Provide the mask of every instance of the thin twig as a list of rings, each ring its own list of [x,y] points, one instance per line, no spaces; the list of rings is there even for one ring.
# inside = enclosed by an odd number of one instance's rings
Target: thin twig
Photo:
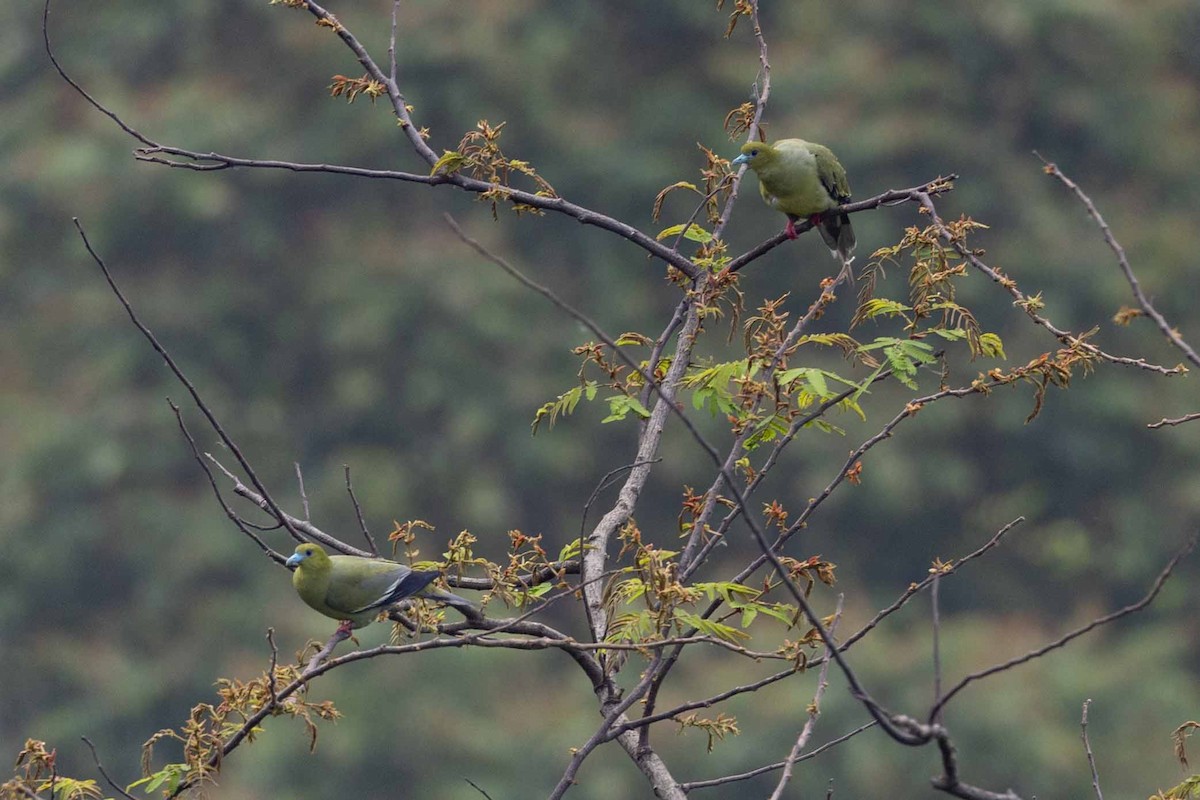
[[[269,557],[278,564],[282,565],[286,559],[283,555],[273,549],[251,529],[252,525],[238,515],[226,502],[212,473],[198,449],[194,440],[184,422],[180,408],[167,397],[167,401],[177,420],[177,424],[187,441],[195,459],[201,467],[209,481],[215,496],[227,517]]]
[[[1098,773],[1094,757],[1092,752],[1087,730],[1088,722],[1088,712],[1092,699],[1085,700],[1082,706],[1081,731],[1081,736],[1085,749],[1087,759],[1091,772],[1093,789],[1098,800],[1103,800],[1103,796],[1100,787]]]
[[[786,762],[782,761],[763,766],[747,772],[707,780],[688,782],[681,784],[681,788],[688,793],[697,789],[712,788],[730,783],[746,780],[783,768]],[[804,754],[795,759],[796,763],[808,760],[824,752],[877,725],[876,721],[872,720],[847,733]]]
[[[400,0],[394,0],[391,12],[391,22],[388,51],[389,67],[389,76],[392,86],[396,86],[398,91],[397,78],[396,43],[397,35],[397,22],[400,3]]]
[[[90,739],[86,736],[81,738],[83,742],[87,745],[91,753],[95,766],[102,776],[112,789],[120,794],[128,800],[138,800],[115,782],[110,776],[100,761],[98,755],[96,748]]]
[[[310,512],[309,502],[306,494],[302,472],[299,462],[293,462],[298,483],[300,497],[301,499],[305,522],[310,521],[311,517]]]
[[[364,557],[370,557],[370,553],[350,545],[326,533],[315,525],[280,510],[278,519],[290,529],[305,534],[298,541],[314,540],[342,553]],[[204,456],[222,472],[233,484],[234,493],[252,502],[265,512],[275,516],[275,512],[264,496],[247,486],[210,453],[205,452]]]
[[[1172,327],[1165,318],[1153,305],[1142,289],[1137,277],[1129,263],[1124,249],[1116,239],[1110,228],[1089,196],[1073,181],[1064,174],[1056,164],[1048,161],[1035,151],[1033,152],[1045,166],[1045,172],[1054,177],[1075,194],[1099,228],[1106,243],[1116,256],[1120,268],[1130,286],[1134,296],[1142,310],[1151,318],[1166,338],[1194,365],[1200,367],[1200,356]]]
[[[880,611],[857,632],[846,639],[842,646],[843,651],[861,639],[877,626],[880,622],[904,606],[915,594],[932,585],[935,577],[952,575],[960,568],[971,561],[982,556],[1001,543],[1004,537],[1014,528],[1025,521],[1025,516],[1018,516],[999,530],[982,546],[951,564],[939,573],[932,572],[919,583],[913,583],[890,605]]]
[[[660,457],[647,462],[637,462],[613,469],[604,475],[593,490],[585,504],[581,513],[578,548],[581,560],[584,553],[584,542],[586,535],[586,526],[588,514],[592,505],[602,492],[620,475],[641,466],[659,462]],[[593,641],[600,641],[605,637],[599,634],[599,630],[592,616],[592,610],[589,603],[583,602],[583,607],[585,616]]]
[[[932,573],[931,604],[932,618],[931,622],[932,630],[932,656],[934,673],[933,678],[933,701],[935,705],[940,701],[942,690],[942,670],[940,650],[940,625],[939,592],[941,574],[939,570]],[[939,711],[938,716],[930,721],[939,724],[943,721]]]
[[[873,197],[839,206],[825,213],[853,213],[910,201],[918,202],[916,194],[922,192],[929,194],[939,194],[953,189],[952,183],[959,176],[952,174],[945,177],[940,177],[921,185],[901,190],[889,190]],[[771,250],[789,240],[785,232],[781,232],[732,260],[725,268],[732,273],[738,272]],[[813,225],[808,219],[795,223],[794,229],[798,235],[812,229]]]
[[[220,439],[231,451],[258,491],[273,516],[286,527],[291,535],[298,541],[304,541],[266,489],[236,443],[225,431],[213,413],[201,397],[198,391],[154,335],[140,320],[116,283],[103,261],[93,248],[78,218],[72,220],[80,235],[87,251],[100,269],[109,285],[135,326],[164,360],[172,372],[188,391],[196,404]]]
[[[1168,562],[1158,576],[1145,596],[1140,600],[1090,622],[1045,645],[1020,656],[966,676],[943,696],[931,709],[928,718],[934,719],[945,705],[959,692],[975,681],[1007,670],[1036,659],[1099,627],[1144,609],[1155,599],[1179,562],[1191,553],[1200,537],[1198,532]]]
[[[791,779],[794,766],[811,736],[817,718],[820,712],[820,702],[828,683],[828,670],[831,659],[827,656],[819,674],[816,690],[811,703],[808,708],[808,718],[784,763],[783,771],[775,788],[769,800],[780,800],[784,790]],[[839,595],[834,617],[829,627],[830,637],[835,634],[837,625],[841,617],[844,600],[844,593]]]
[[[373,555],[378,556],[379,552],[377,545],[366,524],[361,507],[353,489],[349,465],[345,463],[344,468],[345,483],[347,491],[352,501],[355,511],[360,530],[363,534]]]
[[[1165,418],[1156,423],[1147,424],[1147,427],[1153,429],[1160,428],[1164,426],[1173,426],[1200,419],[1200,413],[1191,413],[1179,418]]]
[[[704,699],[686,702],[667,711],[658,712],[651,716],[644,716],[615,730],[613,734],[673,718],[682,713],[700,708],[709,708],[734,696],[757,691],[767,686],[797,674],[797,667],[772,674],[752,683],[735,687]],[[917,594],[932,584],[933,573],[920,582],[911,584],[892,604],[878,612],[872,619],[839,646],[839,650],[845,652],[863,638],[886,618],[904,606]],[[1019,524],[1025,521],[1025,517],[1018,517],[995,533],[984,545],[945,568],[943,575],[953,574],[962,566],[983,555],[1000,543],[1007,533]],[[824,664],[823,658],[804,665],[809,668]]]
[[[1188,371],[1182,364],[1171,369],[1145,360],[1113,355],[1086,341],[1071,332],[1057,328],[1049,319],[1037,313],[1035,303],[1017,287],[1016,282],[982,261],[976,252],[967,248],[964,243],[949,230],[938,214],[928,191],[912,191],[912,196],[928,214],[941,239],[951,246],[957,253],[977,270],[1002,287],[1013,297],[1016,305],[1024,310],[1032,321],[1046,330],[1067,348],[1078,348],[1092,356],[1112,363],[1150,371],[1166,376],[1180,375]]]
[[[271,652],[271,656],[268,673],[268,685],[270,697],[270,704],[273,706],[278,704],[277,691],[277,680],[278,648],[274,639],[274,627],[268,627],[266,634],[266,639],[269,645]]]
[[[492,800],[491,796],[483,789],[475,783],[469,778],[463,777],[463,780],[482,795],[488,800]]]
[[[334,650],[339,643],[351,637],[352,634],[347,630],[339,626],[327,641],[323,647],[314,654],[308,663],[305,669],[304,674],[312,673],[322,661],[324,661]]]

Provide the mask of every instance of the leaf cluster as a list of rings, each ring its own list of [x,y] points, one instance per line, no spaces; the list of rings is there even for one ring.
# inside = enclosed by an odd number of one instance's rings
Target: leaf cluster
[[[510,198],[510,180],[513,173],[521,174],[532,180],[535,185],[535,194],[540,197],[554,198],[558,196],[555,190],[528,162],[509,158],[501,150],[499,143],[505,123],[493,126],[486,120],[480,120],[475,129],[466,132],[455,150],[446,150],[433,166],[429,175],[444,174],[448,175],[463,171],[475,178],[492,184],[493,188],[478,195],[480,201],[490,202],[494,219],[498,219],[498,203],[506,201]],[[516,214],[529,213],[541,215],[542,211],[527,204],[513,202],[512,209]]]

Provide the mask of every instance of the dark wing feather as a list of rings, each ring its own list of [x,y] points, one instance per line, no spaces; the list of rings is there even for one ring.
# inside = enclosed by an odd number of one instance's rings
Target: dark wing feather
[[[417,571],[402,567],[396,571],[392,580],[383,590],[378,598],[365,606],[354,610],[350,613],[357,614],[370,610],[389,606],[420,592],[439,576],[439,571]]]

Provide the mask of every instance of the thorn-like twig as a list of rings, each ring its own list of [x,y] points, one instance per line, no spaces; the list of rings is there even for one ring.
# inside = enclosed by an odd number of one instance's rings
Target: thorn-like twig
[[[936,706],[941,699],[942,685],[942,674],[940,650],[940,613],[939,606],[940,572],[935,571],[932,576],[931,596],[932,628],[932,656],[934,673],[933,678],[933,702]],[[938,716],[930,721],[939,725],[942,721],[940,712]]]
[[[225,500],[215,479],[204,458],[199,451],[194,440],[183,419],[181,409],[167,397],[167,401],[177,420],[177,424],[188,443],[194,458],[201,467],[208,479],[215,496],[226,515],[235,525],[244,534],[257,544],[259,548],[277,563],[282,565],[286,559],[283,555],[273,549],[250,528],[254,527],[232,509]]]
[[[463,780],[482,795],[488,800],[492,800],[491,796],[483,789],[474,782],[469,778],[464,777]]]
[[[304,670],[305,675],[314,672],[327,657],[330,656],[338,644],[352,636],[351,631],[344,627],[339,626],[327,641],[325,645],[313,655]]]
[[[1200,356],[1172,327],[1165,318],[1153,305],[1142,289],[1139,281],[1129,263],[1124,249],[1116,239],[1107,223],[1089,196],[1073,181],[1063,173],[1055,163],[1049,162],[1034,150],[1034,154],[1044,163],[1046,173],[1056,178],[1069,190],[1074,193],[1099,228],[1106,243],[1116,256],[1120,268],[1130,286],[1135,299],[1146,315],[1150,317],[1162,333],[1194,365],[1200,368]]]
[[[83,742],[87,745],[91,753],[95,766],[102,776],[112,789],[120,794],[128,800],[138,800],[134,796],[130,794],[124,789],[113,781],[99,759],[96,748],[90,739],[86,736],[81,738]]]
[[[1036,659],[1051,651],[1062,647],[1071,641],[1097,628],[1142,610],[1151,604],[1173,572],[1178,563],[1191,553],[1200,538],[1200,533],[1196,533],[1168,562],[1158,576],[1145,596],[1140,600],[1090,622],[1045,645],[1023,655],[968,675],[961,680],[942,697],[932,708],[928,716],[930,720],[936,719],[940,711],[954,696],[973,682],[1004,671]]]
[[[1082,706],[1081,729],[1081,736],[1085,749],[1087,759],[1091,772],[1093,789],[1098,800],[1103,800],[1103,796],[1101,791],[1097,769],[1090,743],[1087,730],[1088,722],[1088,712],[1092,699],[1085,700]]]
[[[355,511],[360,530],[363,534],[368,544],[371,551],[376,557],[380,554],[376,543],[366,524],[361,507],[353,489],[349,465],[343,465],[344,469],[345,482],[347,491],[352,501]]]
[[[808,710],[808,717],[796,741],[784,762],[783,770],[776,787],[770,796],[770,800],[780,800],[784,790],[791,779],[794,765],[798,760],[811,735],[820,711],[820,703],[828,683],[828,669],[831,661],[827,648],[827,656],[819,674],[816,690]],[[835,634],[837,625],[841,617],[845,594],[839,594],[835,614],[829,627],[830,637]]]
[[[278,662],[278,649],[274,637],[274,628],[267,628],[266,638],[271,650],[271,656],[268,674],[269,704],[272,708],[278,705],[278,700],[277,679],[276,675]]]
[[[303,519],[307,522],[311,521],[309,502],[306,494],[302,472],[299,462],[294,462],[294,468],[298,483],[300,497],[302,502],[302,506],[304,515]]]
[[[714,779],[689,782],[681,784],[681,788],[688,793],[697,789],[711,788],[735,782],[747,780],[783,768],[786,762],[782,761],[766,765],[746,772]],[[796,759],[796,763],[808,760],[844,742],[877,725],[876,721],[872,720],[835,739],[828,742],[803,755]]]
[[[192,397],[195,403],[224,444],[228,447],[261,495],[273,516],[288,529],[289,533],[298,541],[304,541],[261,482],[241,450],[220,424],[195,387],[150,330],[141,321],[113,278],[103,261],[93,248],[78,218],[72,218],[87,251],[100,269],[107,282],[135,326],[164,360],[171,371]]]
[[[1165,418],[1155,423],[1151,423],[1147,425],[1148,428],[1155,429],[1167,426],[1173,426],[1189,422],[1200,419],[1200,413],[1191,413],[1179,418]]]

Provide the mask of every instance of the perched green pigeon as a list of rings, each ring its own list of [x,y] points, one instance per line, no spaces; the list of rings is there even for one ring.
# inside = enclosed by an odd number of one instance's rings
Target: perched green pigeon
[[[436,571],[417,571],[389,560],[345,555],[329,556],[320,546],[313,543],[301,543],[285,563],[294,568],[293,585],[302,600],[315,610],[329,617],[342,621],[338,629],[339,633],[349,634],[350,629],[362,627],[373,621],[382,610],[409,597],[417,596],[444,602],[471,616],[477,616],[480,612],[471,602],[452,593],[427,587],[440,574]]]
[[[794,223],[802,218],[808,218],[818,230],[823,239],[848,274],[850,256],[857,242],[847,214],[826,214],[832,209],[850,200],[850,191],[845,171],[835,156],[827,147],[799,139],[779,139],[773,143],[753,142],[742,145],[741,154],[730,163],[748,165],[759,178],[761,195],[768,205],[786,214],[788,219],[786,231],[788,238],[797,238]]]

